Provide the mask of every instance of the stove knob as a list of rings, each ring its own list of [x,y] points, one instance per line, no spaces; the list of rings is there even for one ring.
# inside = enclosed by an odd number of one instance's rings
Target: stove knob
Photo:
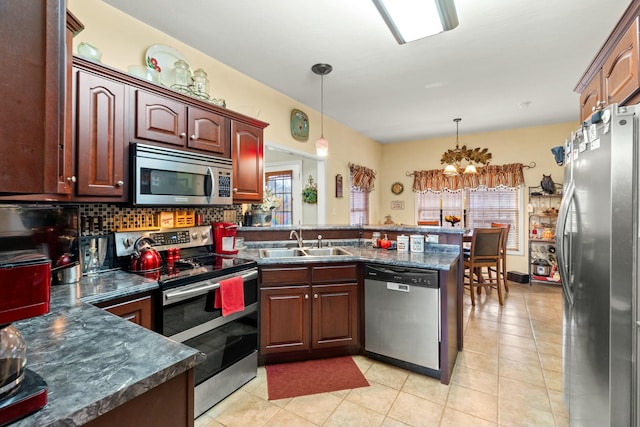
[[[201,239],[203,240],[207,240],[209,236],[209,233],[207,231],[203,231],[202,233],[201,231]]]
[[[191,235],[192,240],[197,241],[198,239],[198,234],[197,232],[193,232]]]
[[[128,248],[132,246],[134,242],[134,239],[130,237],[128,238],[124,238],[123,241],[123,246],[126,248]]]

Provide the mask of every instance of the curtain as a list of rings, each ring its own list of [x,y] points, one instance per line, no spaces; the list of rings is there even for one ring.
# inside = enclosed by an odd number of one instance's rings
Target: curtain
[[[490,165],[477,167],[478,174],[450,176],[444,175],[443,169],[414,171],[414,175],[413,192],[424,192],[428,190],[437,191],[459,191],[465,188],[476,188],[482,186],[489,188],[494,188],[502,186],[509,187],[517,187],[524,184],[523,164],[517,163],[503,165]]]
[[[369,168],[359,165],[349,163],[349,166],[351,178],[351,183],[352,187],[358,190],[369,192],[374,189],[374,183],[376,175],[375,171]]]

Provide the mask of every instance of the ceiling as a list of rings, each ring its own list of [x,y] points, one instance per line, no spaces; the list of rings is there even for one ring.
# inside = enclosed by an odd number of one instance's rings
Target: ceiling
[[[454,30],[399,46],[370,0],[184,0],[103,0],[109,4],[311,108],[320,111],[320,77],[311,71],[312,64],[323,62],[333,65],[333,72],[324,77],[324,114],[381,144],[455,135],[454,117],[461,117],[460,134],[524,127],[578,120],[578,96],[573,89],[629,4],[630,0],[455,0],[460,24]],[[212,94],[215,98],[215,76],[210,75]]]

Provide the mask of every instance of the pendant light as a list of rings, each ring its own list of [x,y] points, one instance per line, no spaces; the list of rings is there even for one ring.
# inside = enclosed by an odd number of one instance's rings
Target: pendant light
[[[311,69],[314,73],[321,76],[321,136],[316,142],[316,151],[317,155],[322,157],[326,157],[328,153],[328,140],[324,138],[323,129],[323,98],[324,88],[323,84],[324,80],[324,76],[332,71],[332,66],[328,64],[319,63],[312,66]]]

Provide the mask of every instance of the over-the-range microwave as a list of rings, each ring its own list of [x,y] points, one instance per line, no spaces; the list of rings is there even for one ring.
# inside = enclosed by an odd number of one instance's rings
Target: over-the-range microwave
[[[232,204],[232,160],[202,154],[152,146],[133,142],[130,147],[133,186],[132,203],[138,206],[150,205],[159,206],[191,206],[224,205]]]

